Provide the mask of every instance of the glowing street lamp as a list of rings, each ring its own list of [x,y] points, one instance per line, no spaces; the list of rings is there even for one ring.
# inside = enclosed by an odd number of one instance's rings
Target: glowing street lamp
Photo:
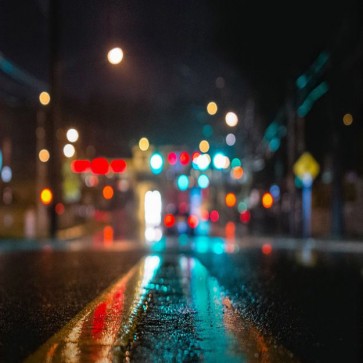
[[[46,106],[50,103],[50,96],[48,92],[44,91],[39,94],[39,103],[40,101],[41,105]]]
[[[226,123],[229,127],[233,127],[237,125],[238,123],[238,119],[237,115],[233,112],[228,112],[225,117],[225,121]]]
[[[121,48],[117,47],[115,47],[108,52],[107,57],[108,61],[112,64],[115,65],[120,64],[123,58],[123,52]]]

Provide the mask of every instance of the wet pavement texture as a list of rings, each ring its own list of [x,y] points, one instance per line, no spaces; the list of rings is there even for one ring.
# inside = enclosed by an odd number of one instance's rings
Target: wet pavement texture
[[[206,237],[169,240],[163,240],[147,249],[137,249],[129,251],[110,250],[52,251],[38,251],[0,254],[0,332],[0,362],[20,362],[34,351],[72,318],[104,289],[125,274],[130,276],[119,281],[107,297],[93,305],[72,328],[81,337],[71,341],[72,350],[66,343],[50,345],[53,355],[56,345],[63,346],[58,359],[33,361],[63,361],[62,357],[72,357],[71,362],[97,361],[95,350],[96,343],[103,349],[101,357],[106,362],[350,362],[361,362],[363,355],[363,251],[359,244],[317,244],[306,241],[235,241]],[[106,315],[107,305],[115,316],[122,315],[115,326]],[[71,335],[69,331],[62,336],[68,339]]]

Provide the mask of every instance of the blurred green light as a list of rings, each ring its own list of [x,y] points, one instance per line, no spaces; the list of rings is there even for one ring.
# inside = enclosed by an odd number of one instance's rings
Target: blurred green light
[[[302,75],[296,80],[296,84],[298,88],[302,89],[307,85],[308,81],[308,77],[304,74]]]
[[[162,155],[159,153],[155,153],[151,156],[150,161],[150,167],[153,174],[158,174],[162,172],[164,161]]]
[[[241,166],[241,160],[237,158],[233,158],[235,159],[232,159],[231,163],[231,167],[233,168]]]
[[[188,189],[189,185],[189,180],[187,176],[183,174],[179,176],[177,180],[177,186],[179,190],[184,191]]]

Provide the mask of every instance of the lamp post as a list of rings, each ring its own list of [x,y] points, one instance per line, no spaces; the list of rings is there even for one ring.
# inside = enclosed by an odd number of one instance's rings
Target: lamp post
[[[49,5],[49,45],[50,55],[49,53],[50,64],[49,68],[50,94],[52,100],[50,104],[46,132],[48,143],[48,148],[50,155],[48,166],[49,183],[53,194],[53,198],[49,206],[49,236],[55,238],[59,227],[59,223],[57,213],[57,204],[62,202],[61,158],[61,146],[58,134],[61,124],[62,117],[60,80],[61,78],[61,67],[59,50],[60,48],[60,0],[50,0]],[[112,64],[117,65],[123,60],[123,53],[121,48],[113,48],[108,54],[108,61]]]

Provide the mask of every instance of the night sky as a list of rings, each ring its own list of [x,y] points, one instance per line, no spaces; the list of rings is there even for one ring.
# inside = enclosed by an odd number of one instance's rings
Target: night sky
[[[243,115],[247,100],[253,99],[257,126],[260,132],[273,120],[286,99],[288,86],[296,81],[297,77],[307,70],[321,51],[328,49],[334,51],[336,55],[330,77],[347,66],[350,79],[359,79],[351,93],[358,94],[362,84],[357,64],[362,62],[358,44],[362,41],[362,8],[357,0],[336,1],[312,0],[293,2],[270,1],[162,0],[149,1],[133,0],[92,0],[86,1],[62,0],[60,12],[60,55],[63,66],[62,83],[65,97],[82,104],[76,109],[83,112],[83,125],[93,125],[94,133],[88,135],[90,142],[96,143],[101,131],[105,140],[97,146],[100,153],[118,153],[135,143],[138,138],[145,135],[158,144],[194,144],[203,137],[203,125],[223,122],[223,111],[231,109]],[[0,52],[10,60],[47,83],[49,62],[47,0],[1,0],[0,5]],[[117,68],[106,64],[104,55],[109,47],[117,44],[123,48],[125,55],[124,62]],[[326,133],[325,124],[323,120],[314,132],[307,127],[308,132],[318,134],[318,142],[308,141],[309,146],[322,154],[320,137]],[[212,119],[205,114],[205,106],[211,98],[219,104],[221,112]],[[320,118],[325,106],[316,105],[307,118]],[[356,95],[352,106],[358,115],[361,99]],[[222,89],[215,85],[219,76],[225,81]],[[240,120],[239,132],[243,132],[243,120]],[[72,124],[71,115],[63,122]]]

